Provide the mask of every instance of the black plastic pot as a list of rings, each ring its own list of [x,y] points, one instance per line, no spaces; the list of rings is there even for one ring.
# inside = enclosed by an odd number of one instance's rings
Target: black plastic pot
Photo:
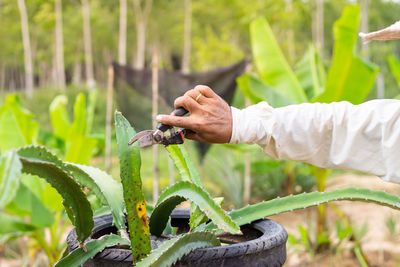
[[[244,267],[253,266],[270,266],[268,267],[282,266],[286,259],[286,246],[287,234],[284,228],[279,224],[271,220],[263,219],[241,227],[243,235],[227,235],[220,238],[221,242],[227,244],[219,247],[196,249],[178,261],[174,266],[207,266],[205,267],[236,266]],[[108,248],[97,254],[93,259],[86,262],[83,266],[112,267],[132,266],[132,255],[129,249]],[[103,235],[117,232],[116,228],[112,225],[112,219],[111,215],[107,215],[95,218],[95,224],[92,234],[90,238],[98,238]],[[178,231],[184,231],[188,228],[189,214],[189,210],[175,210],[171,215],[171,226],[178,227]],[[75,230],[71,230],[67,238],[69,253],[78,248],[78,243]]]

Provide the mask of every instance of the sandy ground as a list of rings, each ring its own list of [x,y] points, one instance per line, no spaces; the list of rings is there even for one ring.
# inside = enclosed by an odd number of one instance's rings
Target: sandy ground
[[[400,266],[400,211],[372,203],[347,201],[336,201],[335,203],[351,221],[356,228],[360,229],[364,223],[368,224],[367,231],[361,241],[362,248],[371,266]],[[285,266],[359,266],[358,262],[348,248],[335,256],[330,252],[318,255],[311,259],[307,253],[295,251],[292,245],[288,244],[288,258]],[[376,177],[351,174],[340,175],[342,176],[331,177],[327,182],[327,191],[342,188],[352,187],[365,188],[376,190],[383,190],[389,193],[400,195],[400,185],[392,183],[385,182]],[[316,211],[315,207],[304,210],[300,210],[293,212],[277,215],[271,218],[281,223],[290,234],[298,235],[298,223],[302,224],[306,226],[308,222],[315,221]],[[392,237],[385,221],[391,216],[397,221],[397,233]],[[332,209],[328,211],[328,216],[331,221],[335,220],[336,214]]]

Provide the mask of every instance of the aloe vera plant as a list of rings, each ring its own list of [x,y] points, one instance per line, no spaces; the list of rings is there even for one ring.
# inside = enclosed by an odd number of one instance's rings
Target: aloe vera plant
[[[128,140],[135,131],[120,113],[116,113],[116,128],[121,164],[121,174],[122,186],[107,173],[93,167],[63,162],[43,147],[31,146],[5,152],[0,158],[0,192],[1,208],[13,199],[21,173],[29,173],[45,179],[64,199],[63,203],[67,214],[76,229],[77,237],[82,246],[60,260],[55,266],[79,266],[107,247],[112,246],[131,246],[134,265],[139,266],[170,266],[183,256],[198,248],[203,248],[221,245],[216,234],[227,232],[233,234],[240,234],[240,226],[274,214],[317,205],[333,200],[357,200],[373,202],[400,210],[400,198],[385,192],[351,188],[327,192],[314,192],[270,200],[227,212],[221,208],[222,199],[214,199],[202,188],[200,176],[182,144],[171,146],[167,149],[181,175],[183,180],[164,190],[154,208],[148,209],[141,189],[140,168],[140,152],[137,144],[128,147]],[[193,206],[190,233],[173,237],[151,252],[149,234],[160,236],[166,228],[169,215],[175,206],[188,198]],[[103,204],[109,208],[113,217],[113,223],[119,230],[118,234],[105,235],[96,240],[86,241],[92,230],[93,224],[93,213],[86,196],[84,187],[92,191]],[[6,223],[6,226],[1,228],[0,233],[7,232],[7,227],[19,228],[21,232],[34,231],[31,226],[10,215],[0,212],[1,224]],[[129,239],[125,223],[125,211],[130,235]],[[9,189],[6,194],[4,188]]]

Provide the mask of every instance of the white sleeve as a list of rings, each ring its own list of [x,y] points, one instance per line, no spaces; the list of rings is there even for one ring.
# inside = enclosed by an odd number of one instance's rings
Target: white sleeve
[[[353,105],[348,102],[340,102],[328,104],[316,103],[312,104],[308,103],[277,108],[272,108],[265,101],[241,110],[232,107],[233,128],[230,143],[234,144],[241,143],[258,144],[263,148],[264,152],[274,158],[281,159],[288,159],[301,161],[325,168],[358,170],[367,173],[376,175],[387,181],[400,183],[400,100],[374,100],[358,105]]]

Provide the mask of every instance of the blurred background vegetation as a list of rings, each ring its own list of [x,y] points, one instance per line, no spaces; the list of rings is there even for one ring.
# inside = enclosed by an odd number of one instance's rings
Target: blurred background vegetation
[[[333,25],[347,5],[360,4],[360,31],[373,31],[386,27],[400,19],[400,1],[380,0],[225,0],[167,0],[163,1],[137,0],[110,1],[106,0],[0,0],[0,112],[8,109],[15,113],[22,111],[28,113],[26,120],[38,123],[37,136],[21,144],[39,143],[45,145],[60,157],[71,161],[94,165],[104,169],[104,150],[107,100],[106,91],[108,78],[107,69],[112,61],[138,69],[151,68],[152,55],[157,50],[160,68],[188,72],[209,70],[231,64],[253,55],[249,26],[254,19],[262,17],[267,20],[278,43],[290,66],[294,68],[307,52],[311,43],[316,49],[321,65],[327,70],[330,65],[334,47]],[[308,165],[283,161],[279,163],[265,155],[256,147],[213,145],[204,159],[198,158],[194,144],[187,141],[188,150],[198,164],[206,187],[212,195],[225,197],[225,205],[227,209],[272,198],[316,189],[313,171]],[[35,225],[42,231],[51,233],[51,247],[46,247],[38,232],[32,235],[29,244],[29,254],[24,250],[25,246],[14,239],[20,234],[2,235],[0,251],[7,258],[23,257],[25,263],[32,265],[45,265],[54,261],[64,249],[62,233],[56,233],[62,215],[59,207],[51,207],[48,199],[57,198],[50,189],[45,189],[51,193],[41,195],[43,206],[57,219]],[[400,70],[398,41],[363,44],[358,39],[354,53],[379,66],[379,73],[367,99],[397,97],[399,93]],[[340,245],[344,239],[360,241],[349,221],[339,216],[339,220],[332,222],[331,232],[311,240],[316,243],[319,237],[322,244],[336,230]],[[142,153],[142,175],[146,199],[152,199],[154,168],[152,149],[144,149]],[[313,246],[307,238],[316,226],[300,227],[290,240],[313,258],[320,246]],[[160,151],[160,189],[164,188],[179,175],[171,169],[165,151]],[[66,136],[58,136],[56,128],[67,133],[80,118],[85,121],[85,130],[74,141]],[[88,160],[71,156],[71,146],[84,151],[88,143],[77,144],[78,139],[93,142]],[[31,220],[32,209],[18,205],[18,200],[6,211]],[[113,133],[110,174],[118,178],[119,167],[116,155],[116,141]],[[246,106],[245,95],[237,89],[233,105],[242,108]],[[389,232],[398,233],[398,216],[387,218]],[[138,94],[137,106],[150,106],[150,100]],[[51,115],[56,113],[68,118],[63,125],[56,125],[61,119],[53,119]],[[257,68],[250,66],[247,73],[255,73]],[[246,176],[251,178],[251,188],[246,185]],[[340,251],[332,240],[335,255]],[[25,183],[28,187],[33,182],[26,177]],[[61,102],[54,100],[61,95],[65,96]],[[344,172],[335,170],[334,174],[340,175]],[[47,256],[40,258],[43,249]],[[43,182],[38,188],[47,188]],[[0,153],[6,150],[0,146]],[[37,188],[36,196],[41,194]],[[0,127],[9,127],[4,123]]]

